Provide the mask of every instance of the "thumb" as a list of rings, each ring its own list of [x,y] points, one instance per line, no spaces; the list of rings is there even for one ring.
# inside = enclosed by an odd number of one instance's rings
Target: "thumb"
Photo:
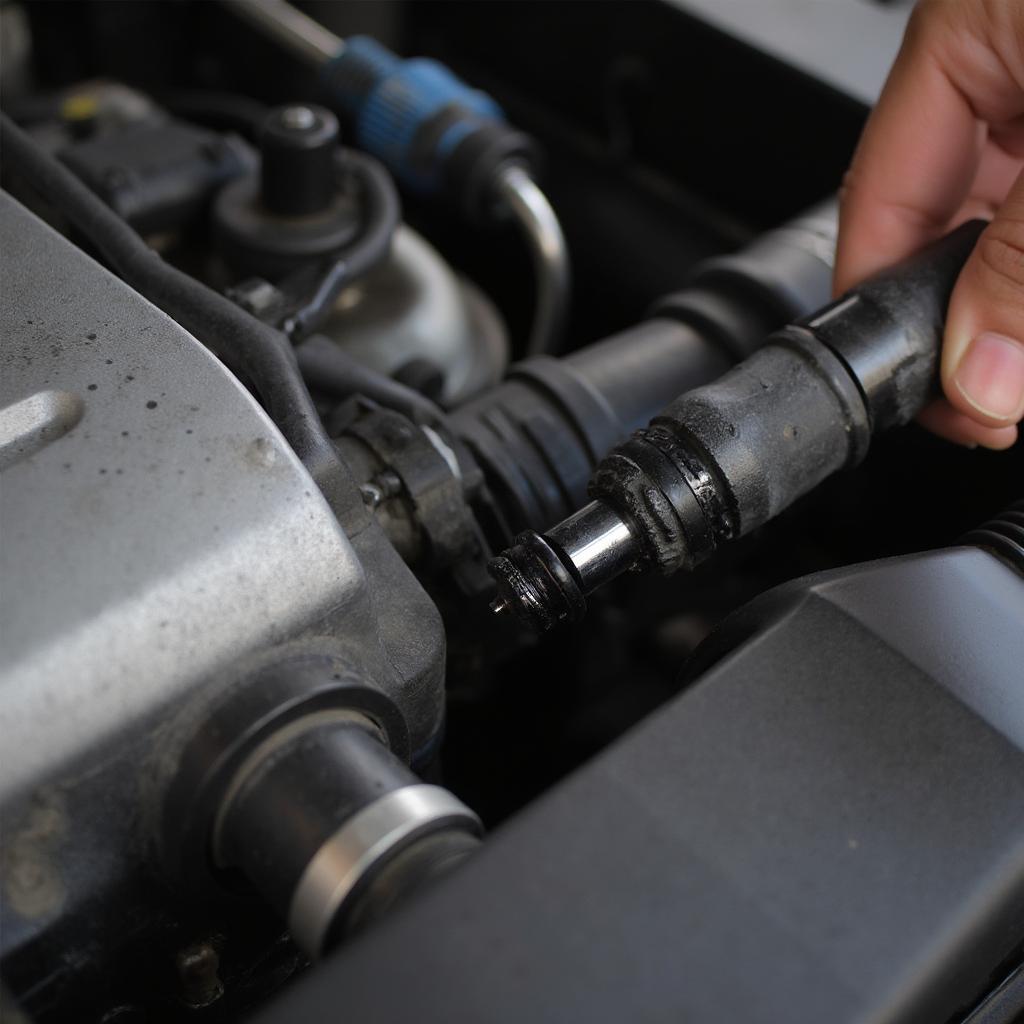
[[[1004,427],[1018,423],[1024,415],[1024,176],[1022,172],[990,225],[984,230],[956,285],[949,306],[941,365],[943,387],[950,404],[977,423],[989,427]]]

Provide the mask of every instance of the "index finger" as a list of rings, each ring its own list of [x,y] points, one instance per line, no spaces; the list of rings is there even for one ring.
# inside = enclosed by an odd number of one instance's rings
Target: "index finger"
[[[835,277],[836,291],[842,291],[871,273],[902,258],[942,233],[970,193],[987,136],[982,114],[1003,113],[1008,101],[1019,90],[964,12],[972,5],[947,3],[921,5],[913,14],[898,56],[878,102],[867,123],[844,184]]]

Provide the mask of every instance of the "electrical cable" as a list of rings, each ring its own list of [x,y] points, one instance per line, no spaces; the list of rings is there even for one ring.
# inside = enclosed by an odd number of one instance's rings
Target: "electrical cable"
[[[384,406],[402,413],[415,422],[447,428],[445,414],[435,403],[419,392],[360,363],[329,339],[321,335],[313,335],[296,348],[296,356],[300,370],[311,387],[338,401],[360,394]]]
[[[290,316],[283,327],[293,341],[298,341],[314,332],[329,316],[340,292],[363,276],[388,256],[393,235],[401,221],[401,206],[391,176],[377,160],[363,153],[348,149],[339,150],[337,161],[339,173],[355,177],[360,183],[362,195],[363,232],[331,262],[310,298]]]

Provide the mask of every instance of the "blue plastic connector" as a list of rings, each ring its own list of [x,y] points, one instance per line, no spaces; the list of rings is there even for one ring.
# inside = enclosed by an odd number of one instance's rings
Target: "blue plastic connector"
[[[429,194],[444,188],[444,163],[461,142],[482,128],[505,123],[502,111],[489,96],[466,85],[441,64],[426,58],[402,59],[369,37],[360,36],[349,39],[343,51],[325,67],[324,75],[332,100],[349,118],[354,127],[356,144],[382,161],[403,184],[416,191]]]

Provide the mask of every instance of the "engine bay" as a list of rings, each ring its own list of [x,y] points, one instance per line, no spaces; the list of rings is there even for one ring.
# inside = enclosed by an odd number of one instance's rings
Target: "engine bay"
[[[974,221],[852,291],[832,296],[838,185],[908,14],[906,5],[835,0],[829,29],[783,0],[748,20],[702,1],[549,2],[4,2],[0,153],[0,690],[3,1020],[48,1022],[653,1020],[1009,1023],[1024,1008],[1024,441],[1003,452],[949,445],[913,422],[937,385],[937,357],[949,292],[983,225]]]

